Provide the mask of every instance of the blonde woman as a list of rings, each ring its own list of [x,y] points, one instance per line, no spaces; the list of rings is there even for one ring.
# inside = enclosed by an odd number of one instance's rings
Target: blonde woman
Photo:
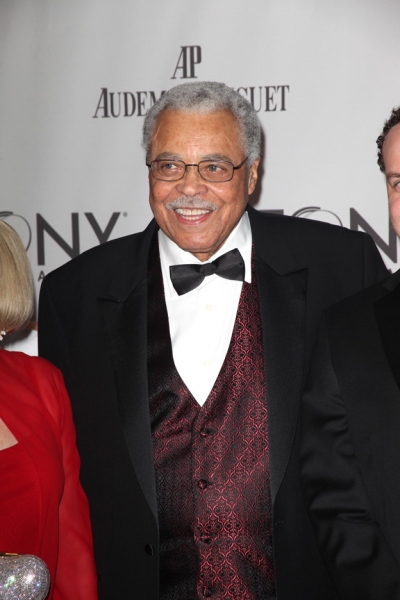
[[[28,356],[22,353],[0,350],[0,552],[4,552],[36,555],[43,559],[50,571],[51,585],[48,600],[96,600],[97,594],[88,504],[79,482],[79,459],[75,442],[75,433],[69,401],[60,372],[44,359]],[[32,317],[34,292],[29,264],[25,250],[17,233],[7,224],[0,219],[0,335],[23,328]]]

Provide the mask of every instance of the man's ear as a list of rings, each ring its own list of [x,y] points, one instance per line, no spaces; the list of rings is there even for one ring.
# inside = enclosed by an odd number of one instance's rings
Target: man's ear
[[[257,158],[254,162],[250,167],[249,171],[248,190],[248,194],[250,195],[254,192],[256,185],[258,177],[258,167],[260,162],[260,158]]]

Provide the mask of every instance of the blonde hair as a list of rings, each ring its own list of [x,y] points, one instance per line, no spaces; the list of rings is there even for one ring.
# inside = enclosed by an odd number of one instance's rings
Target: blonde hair
[[[0,220],[0,329],[8,332],[23,328],[28,322],[32,316],[34,308],[34,290],[29,261],[21,239],[14,229],[4,221]]]

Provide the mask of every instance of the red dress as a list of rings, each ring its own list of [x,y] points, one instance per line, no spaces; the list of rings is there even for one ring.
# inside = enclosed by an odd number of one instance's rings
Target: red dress
[[[22,353],[0,350],[0,417],[18,441],[15,445],[0,451],[0,552],[13,552],[36,555],[42,558],[49,568],[51,580],[49,600],[97,600],[96,574],[93,553],[88,503],[79,482],[79,458],[75,441],[75,433],[69,400],[60,371],[44,359],[28,356]]]

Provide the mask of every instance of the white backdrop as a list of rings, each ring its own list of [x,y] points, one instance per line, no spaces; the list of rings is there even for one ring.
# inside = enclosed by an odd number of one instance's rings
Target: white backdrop
[[[207,0],[199,1],[178,0],[0,0],[0,216],[17,228],[28,247],[37,288],[44,274],[100,241],[143,229],[151,217],[147,201],[147,170],[140,144],[143,115],[160,92],[185,81],[214,80],[225,82],[253,100],[266,134],[261,183],[254,199],[257,208],[327,220],[348,227],[369,229],[380,243],[387,266],[397,268],[397,242],[389,232],[385,182],[377,166],[375,140],[393,106],[400,104],[400,81],[398,76],[400,4],[399,0]]]

